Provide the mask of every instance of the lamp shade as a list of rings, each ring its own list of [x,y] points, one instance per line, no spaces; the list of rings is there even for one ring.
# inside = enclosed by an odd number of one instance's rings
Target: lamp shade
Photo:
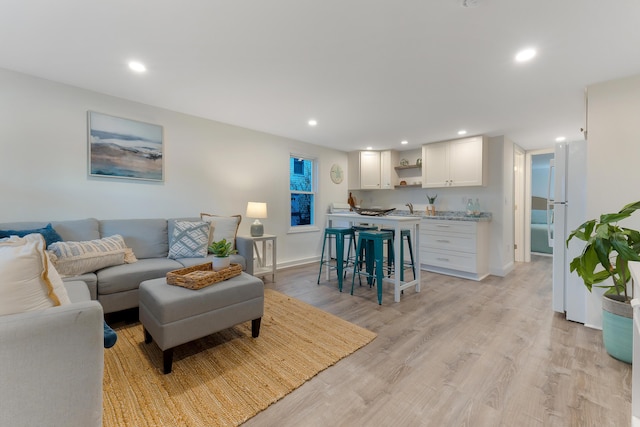
[[[246,214],[247,218],[255,218],[255,222],[251,225],[250,232],[251,236],[256,237],[263,236],[264,232],[264,227],[262,223],[260,223],[259,218],[267,218],[267,204],[263,202],[248,202]]]
[[[247,207],[246,216],[249,218],[267,218],[267,204],[263,202],[248,202]]]

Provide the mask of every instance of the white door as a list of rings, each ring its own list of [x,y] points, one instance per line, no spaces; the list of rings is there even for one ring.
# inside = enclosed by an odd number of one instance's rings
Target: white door
[[[554,228],[553,232],[555,237],[554,241],[553,250],[552,284],[553,288],[552,297],[552,306],[554,311],[562,313],[566,312],[566,283],[568,266],[567,259],[567,253],[564,247],[564,239],[561,237],[565,235],[566,223],[566,205],[557,202],[554,206]]]
[[[524,224],[525,220],[525,177],[524,173],[525,161],[525,153],[519,149],[514,150],[514,240],[514,260],[517,262],[525,262]]]

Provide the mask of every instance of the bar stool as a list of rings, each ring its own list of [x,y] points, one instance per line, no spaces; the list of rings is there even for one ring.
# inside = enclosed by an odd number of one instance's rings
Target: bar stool
[[[413,273],[414,281],[416,276],[415,271],[415,266],[412,246],[411,237],[411,231],[408,229],[401,229],[401,238],[403,239],[400,243],[400,258],[401,262],[400,275],[400,280],[404,282],[404,271],[406,265],[410,265]],[[395,260],[394,253],[394,247],[395,229],[383,229],[380,231],[391,232],[393,236],[392,240],[387,241],[388,247],[388,263],[389,267],[388,272],[390,275],[390,267],[394,264]],[[409,264],[405,264],[404,259],[404,239],[406,238],[408,245],[409,249],[410,259],[411,260]]]
[[[343,270],[346,263],[348,266],[351,256],[351,247],[353,246],[355,254],[356,247],[355,238],[355,231],[351,228],[325,228],[322,251],[320,265],[320,269],[317,282],[319,285],[323,265],[326,264],[328,268],[337,270],[338,280],[338,287],[341,293],[342,291],[343,277],[347,272]],[[335,266],[330,264],[331,259],[325,261],[325,248],[327,239],[331,240],[332,237],[335,238],[336,256],[336,262]],[[344,259],[345,237],[349,237],[349,242],[347,246],[347,260]]]
[[[372,225],[361,224],[357,225],[351,226],[355,233],[356,241],[358,236],[361,231],[377,231],[379,227]],[[360,258],[360,269],[362,266],[362,260],[364,259],[366,260],[367,249],[368,249],[366,244],[364,247],[359,250]],[[372,283],[372,279],[367,278],[370,286]]]
[[[393,233],[381,231],[362,231],[359,233],[356,253],[358,258],[354,264],[354,271],[352,279],[351,296],[353,293],[356,273],[360,279],[361,274],[366,275],[369,280],[375,278],[377,289],[378,302],[381,306],[382,298],[382,283],[384,276],[383,272],[384,256],[384,242],[393,238]],[[365,263],[366,265],[366,273],[362,273],[360,268],[361,260],[361,251],[364,245],[369,245],[369,251],[366,255]],[[375,276],[373,273],[375,266]]]

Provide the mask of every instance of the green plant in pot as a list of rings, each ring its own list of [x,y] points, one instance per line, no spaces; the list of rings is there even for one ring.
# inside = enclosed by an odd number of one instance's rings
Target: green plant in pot
[[[625,205],[619,212],[600,215],[599,220],[593,219],[585,222],[570,234],[566,242],[567,246],[573,237],[587,242],[580,256],[573,259],[570,265],[570,271],[579,274],[590,293],[594,286],[605,289],[603,297],[603,339],[606,350],[611,356],[630,364],[632,360],[632,343],[633,329],[632,310],[630,302],[633,297],[633,286],[629,284],[631,277],[628,261],[640,261],[640,232],[635,230],[619,226],[618,222],[629,217],[640,208],[640,201]],[[610,279],[605,285],[601,283]]]
[[[218,271],[223,269],[229,267],[230,263],[229,255],[237,253],[237,250],[233,249],[233,242],[227,242],[225,238],[217,242],[213,242],[208,249],[210,253],[214,255],[212,262],[212,267],[214,271]]]

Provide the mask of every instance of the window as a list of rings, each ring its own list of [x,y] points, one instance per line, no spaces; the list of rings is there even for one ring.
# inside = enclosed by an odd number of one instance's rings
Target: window
[[[314,225],[315,221],[314,209],[315,201],[315,185],[314,178],[315,162],[314,160],[291,155],[290,160],[290,192],[291,196],[290,217],[291,215],[290,223],[291,227],[306,226]]]
[[[304,159],[297,158],[293,158],[293,173],[297,175],[304,175],[304,167],[305,163]]]

